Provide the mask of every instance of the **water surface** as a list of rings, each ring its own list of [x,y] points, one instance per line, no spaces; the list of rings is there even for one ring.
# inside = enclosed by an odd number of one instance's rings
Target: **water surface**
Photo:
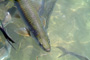
[[[90,55],[89,50],[90,52],[90,47],[89,49],[90,43],[90,6],[89,8],[90,4],[90,1],[88,0],[67,0],[69,1],[65,0],[57,0],[57,1],[50,17],[49,24],[47,31],[50,39],[51,48],[51,52],[48,53],[44,51],[40,48],[36,42],[37,41],[34,41],[32,37],[27,37],[19,35],[15,32],[15,30],[23,27],[26,27],[21,19],[22,18],[17,18],[13,17],[12,19],[14,22],[15,23],[11,23],[6,26],[7,31],[9,35],[13,38],[16,43],[17,44],[12,44],[15,46],[16,50],[15,51],[12,47],[11,51],[10,56],[8,59],[9,60],[80,60],[80,59],[74,56],[68,54],[68,55],[63,56],[59,58],[58,57],[63,54],[63,51],[57,48],[56,47],[56,46],[60,46],[64,48],[69,51],[73,52],[82,56],[88,57],[88,59],[90,59],[89,57]],[[0,9],[0,20],[4,14],[2,11],[2,9]],[[4,8],[1,6],[0,6],[0,7]]]

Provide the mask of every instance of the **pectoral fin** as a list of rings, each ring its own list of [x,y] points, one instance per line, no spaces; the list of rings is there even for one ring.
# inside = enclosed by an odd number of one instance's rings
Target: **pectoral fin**
[[[2,23],[4,27],[10,23],[13,23],[13,21],[11,21],[12,18],[9,12],[6,12],[6,14],[2,22]]]
[[[14,31],[16,32],[16,33],[23,36],[31,36],[29,30],[26,28],[21,28]]]

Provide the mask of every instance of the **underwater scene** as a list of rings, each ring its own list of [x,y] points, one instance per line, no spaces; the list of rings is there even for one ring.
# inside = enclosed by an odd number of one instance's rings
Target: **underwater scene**
[[[0,60],[90,60],[90,47],[89,49],[90,43],[90,0],[0,0]]]

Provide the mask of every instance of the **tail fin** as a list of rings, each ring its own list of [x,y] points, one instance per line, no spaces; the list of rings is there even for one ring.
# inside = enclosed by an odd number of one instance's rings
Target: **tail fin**
[[[58,57],[60,57],[64,56],[68,54],[69,54],[69,50],[68,52],[65,48],[61,47],[56,47],[59,48],[61,51],[62,49],[63,54]]]

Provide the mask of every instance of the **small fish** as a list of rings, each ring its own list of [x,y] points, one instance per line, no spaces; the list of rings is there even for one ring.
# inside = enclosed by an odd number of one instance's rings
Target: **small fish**
[[[31,1],[32,0],[14,0],[15,2],[14,1],[16,8],[17,6],[18,12],[19,10],[20,15],[22,18],[22,19],[25,23],[27,27],[27,29],[25,30],[29,31],[29,33],[38,43],[41,48],[42,46],[42,49],[48,52],[50,52],[51,48],[50,47],[50,42],[44,27],[43,26],[40,20],[39,14],[38,13],[34,7]]]
[[[82,56],[73,52],[71,52],[62,47],[58,46],[60,47],[56,47],[63,51],[63,54],[60,56],[59,57],[65,56],[65,55],[69,54],[78,58],[81,60],[90,60],[86,57],[84,56]]]

